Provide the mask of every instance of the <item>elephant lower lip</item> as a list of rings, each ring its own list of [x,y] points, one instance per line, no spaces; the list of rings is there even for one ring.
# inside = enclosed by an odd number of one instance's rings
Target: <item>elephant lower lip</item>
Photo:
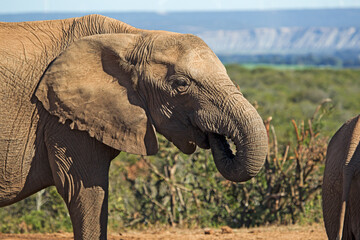
[[[196,149],[196,145],[195,143],[190,141],[188,142],[179,142],[173,141],[174,145],[178,148],[181,149],[179,150],[186,154],[192,154]]]

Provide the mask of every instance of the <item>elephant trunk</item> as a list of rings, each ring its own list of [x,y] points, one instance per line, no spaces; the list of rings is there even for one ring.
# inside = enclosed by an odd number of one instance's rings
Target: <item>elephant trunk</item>
[[[264,163],[268,148],[268,141],[265,127],[261,118],[253,106],[241,95],[240,97],[233,98],[228,105],[224,107],[225,111],[223,114],[228,116],[228,120],[219,123],[219,133],[209,133],[209,141],[216,166],[223,177],[231,181],[238,182],[243,182],[248,180],[257,175]],[[236,152],[234,156],[227,141],[226,137],[230,138],[234,143],[236,147]]]

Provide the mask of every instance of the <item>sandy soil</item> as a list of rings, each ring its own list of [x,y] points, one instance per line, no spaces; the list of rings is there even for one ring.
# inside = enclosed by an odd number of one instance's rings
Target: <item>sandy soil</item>
[[[222,229],[199,229],[195,230],[181,229],[165,229],[141,231],[129,231],[118,233],[109,233],[108,238],[110,240],[140,240],[144,239],[149,240],[194,240],[192,239],[199,240],[231,240],[235,239],[256,240],[312,240],[318,240],[327,239],[323,225],[315,225],[313,226],[297,226],[265,227],[245,229],[231,229],[226,227]],[[73,238],[71,233],[38,234],[0,234],[0,239],[13,240],[11,239],[18,240],[22,239],[33,240],[69,240]]]

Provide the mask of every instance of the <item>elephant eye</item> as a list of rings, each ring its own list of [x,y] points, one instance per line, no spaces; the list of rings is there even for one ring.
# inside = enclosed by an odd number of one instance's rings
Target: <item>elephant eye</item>
[[[183,77],[181,77],[173,79],[172,84],[172,88],[176,90],[178,93],[182,93],[186,91],[188,88],[190,84],[190,81],[187,79]]]

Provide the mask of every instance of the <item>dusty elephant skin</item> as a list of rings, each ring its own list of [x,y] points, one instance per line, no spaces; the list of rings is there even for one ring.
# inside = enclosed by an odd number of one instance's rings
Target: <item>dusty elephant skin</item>
[[[360,206],[359,202],[360,188],[360,115],[345,123],[336,133],[332,138],[328,147],[323,183],[323,213],[326,231],[329,239],[360,239]]]
[[[108,184],[108,171],[111,160],[121,151],[144,155],[155,154],[158,149],[155,131],[161,133],[182,151],[189,154],[195,151],[196,147],[211,148],[217,168],[225,178],[234,181],[245,181],[255,176],[263,165],[267,150],[267,136],[262,120],[256,111],[242,95],[230,80],[223,65],[202,40],[192,35],[158,31],[148,31],[137,29],[119,21],[98,15],[91,15],[79,18],[39,22],[11,23],[0,23],[0,88],[1,110],[0,133],[0,207],[11,204],[54,184],[67,205],[73,226],[75,239],[106,239]],[[232,139],[237,149],[233,155],[225,138]]]

